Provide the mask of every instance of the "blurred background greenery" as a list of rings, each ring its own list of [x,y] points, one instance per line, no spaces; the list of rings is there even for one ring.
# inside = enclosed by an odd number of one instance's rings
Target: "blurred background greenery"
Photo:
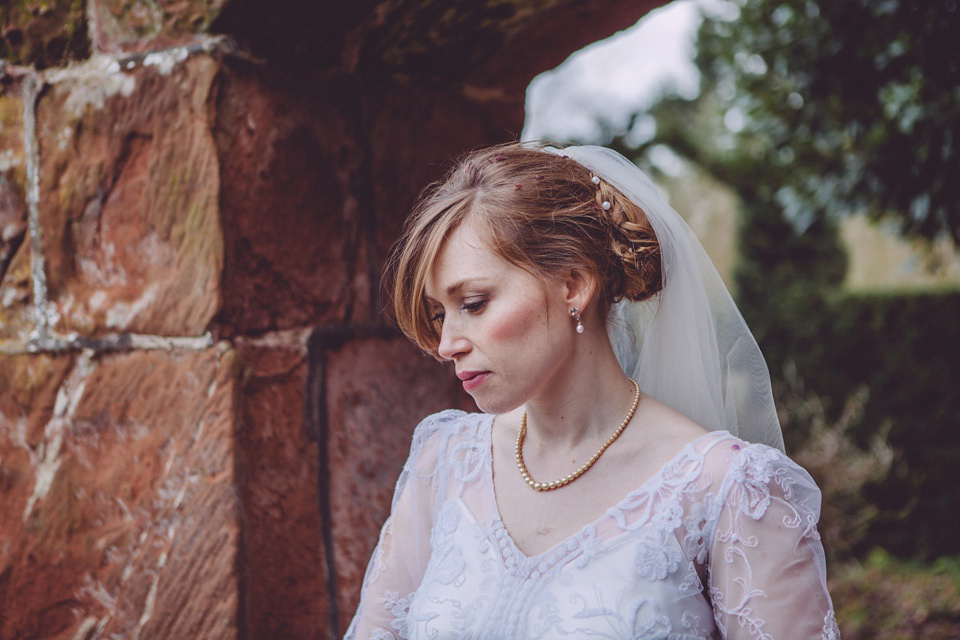
[[[729,283],[768,360],[790,455],[812,472],[825,494],[821,530],[830,560],[831,588],[844,638],[960,638],[960,404],[960,252],[960,11],[955,0],[716,0],[697,4],[702,17],[694,42],[699,91],[667,92],[617,123],[598,116],[597,134],[568,136],[560,142],[600,143],[615,147],[658,178],[679,211],[695,216],[710,208],[736,214],[699,224],[691,220]]]

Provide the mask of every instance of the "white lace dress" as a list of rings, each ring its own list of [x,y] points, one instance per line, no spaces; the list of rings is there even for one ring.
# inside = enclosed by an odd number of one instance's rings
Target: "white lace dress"
[[[690,640],[704,638],[840,638],[825,581],[824,554],[816,528],[821,494],[808,474],[779,451],[763,445],[748,444],[724,432],[711,432],[690,443],[659,471],[594,522],[546,552],[530,558],[517,548],[498,515],[492,483],[491,446],[492,415],[446,411],[426,418],[415,431],[411,453],[398,482],[391,513],[365,575],[361,603],[346,638],[470,638],[486,640],[532,638],[626,638]]]

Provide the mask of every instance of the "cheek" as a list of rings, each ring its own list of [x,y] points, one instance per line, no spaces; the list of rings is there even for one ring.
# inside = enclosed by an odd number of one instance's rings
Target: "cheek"
[[[501,344],[525,341],[547,331],[546,311],[542,300],[532,303],[511,305],[498,315],[490,328],[490,338],[497,343]]]

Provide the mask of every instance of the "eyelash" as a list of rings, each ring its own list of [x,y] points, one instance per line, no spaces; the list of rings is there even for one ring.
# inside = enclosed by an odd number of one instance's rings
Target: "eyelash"
[[[487,299],[484,298],[473,302],[468,303],[464,303],[461,308],[471,313],[475,313],[483,308],[487,302]]]
[[[475,301],[476,302],[465,303],[461,305],[461,310],[467,311],[469,313],[477,313],[482,310],[488,301],[486,298]],[[443,322],[444,314],[442,313],[437,313],[430,318],[431,322],[439,324]]]

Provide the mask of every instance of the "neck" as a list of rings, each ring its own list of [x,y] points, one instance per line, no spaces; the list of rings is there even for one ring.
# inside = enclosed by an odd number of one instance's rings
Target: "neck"
[[[525,406],[527,414],[527,443],[541,451],[564,451],[576,449],[583,444],[591,445],[604,441],[615,431],[626,415],[633,401],[634,388],[620,367],[605,333],[587,332],[576,338],[572,355],[562,367]]]

